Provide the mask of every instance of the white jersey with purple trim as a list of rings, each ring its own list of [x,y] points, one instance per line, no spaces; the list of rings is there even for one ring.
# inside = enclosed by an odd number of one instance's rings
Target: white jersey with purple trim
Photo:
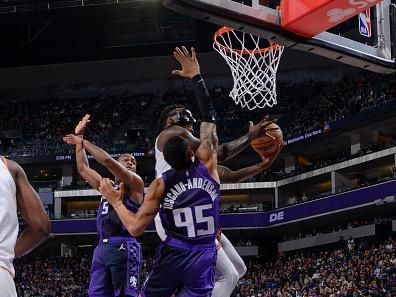
[[[156,161],[155,166],[155,170],[156,178],[161,177],[164,172],[172,168],[171,167],[166,161],[165,161],[163,153],[157,148],[158,136],[155,143],[155,157]],[[159,214],[157,214],[154,219],[154,220],[156,231],[158,235],[162,241],[165,241],[167,237],[166,234],[165,230],[162,224],[161,219]]]
[[[16,190],[16,186],[14,180],[7,167],[4,159],[0,156],[0,227],[0,267],[6,270],[14,277],[15,273],[13,265],[14,253],[19,227],[17,213]]]

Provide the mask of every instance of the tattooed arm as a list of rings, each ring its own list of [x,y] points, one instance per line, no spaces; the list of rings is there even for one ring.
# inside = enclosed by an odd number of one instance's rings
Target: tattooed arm
[[[219,165],[217,165],[217,168],[221,183],[239,183],[244,181],[249,178],[254,176],[263,171],[269,169],[277,158],[282,149],[283,145],[282,143],[280,147],[276,152],[269,156],[265,157],[261,156],[262,161],[256,164],[234,171],[227,167]]]
[[[220,183],[219,176],[217,170],[217,158],[218,140],[216,130],[216,125],[212,123],[202,122],[200,128],[200,141],[201,139],[200,145],[197,150],[196,155],[200,160],[208,169],[208,170],[211,175],[216,181]]]
[[[142,235],[143,233],[157,214],[160,208],[160,203],[164,189],[164,184],[162,178],[156,178],[150,185],[145,196],[143,203],[136,214],[129,211],[122,202],[122,199],[125,188],[122,182],[120,186],[120,190],[115,190],[109,179],[103,179],[99,188],[99,190],[106,199],[113,207],[117,213],[121,221],[131,235],[136,237]]]
[[[266,131],[268,125],[272,123],[276,123],[278,121],[275,119],[270,121],[268,116],[265,116],[262,121],[255,125],[251,122],[249,122],[249,132],[239,138],[229,142],[219,145],[217,153],[219,162],[223,162],[232,158],[237,155],[241,152],[249,145],[250,141]]]

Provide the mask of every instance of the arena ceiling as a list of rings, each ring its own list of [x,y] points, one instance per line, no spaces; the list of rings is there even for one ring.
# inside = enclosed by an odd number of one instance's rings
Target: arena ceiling
[[[162,1],[158,0],[13,0],[0,0],[0,36],[2,41],[0,45],[0,68],[21,66],[41,65],[136,58],[141,57],[163,56],[171,54],[173,48],[178,45],[195,46],[198,52],[212,52],[212,36],[218,27],[208,23],[195,20],[175,13],[162,6]],[[302,65],[307,68],[312,63],[317,64],[318,59],[313,59],[308,56]],[[325,67],[336,63],[319,57],[320,64]]]
[[[67,7],[63,9],[44,9],[40,3],[51,5],[61,1],[24,1],[7,0],[0,3],[0,34],[2,41],[0,47],[0,66],[4,67],[47,64],[102,60],[149,56],[159,56],[169,54],[170,50],[177,44],[195,45],[200,51],[207,51],[209,45],[210,35],[205,33],[211,25],[204,23],[197,25],[195,20],[176,14],[162,6],[161,1],[122,1],[118,4],[98,5],[89,5],[90,1],[85,1],[82,7],[80,1],[63,1]],[[11,9],[15,6],[16,12],[5,12],[4,9]],[[36,9],[24,9],[20,7],[39,7]]]

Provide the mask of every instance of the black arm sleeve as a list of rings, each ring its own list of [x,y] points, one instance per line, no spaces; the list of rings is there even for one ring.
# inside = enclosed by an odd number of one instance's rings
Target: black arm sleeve
[[[197,102],[201,113],[202,120],[206,122],[215,122],[215,111],[214,106],[208,91],[205,84],[204,80],[200,74],[198,74],[191,79],[193,84],[196,95]]]

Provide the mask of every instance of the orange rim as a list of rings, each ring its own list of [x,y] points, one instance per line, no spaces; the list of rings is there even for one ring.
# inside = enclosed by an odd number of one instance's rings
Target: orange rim
[[[281,46],[269,40],[268,41],[271,45],[265,48],[254,50],[246,50],[248,49],[241,50],[230,48],[224,45],[217,41],[217,38],[222,35],[226,33],[234,31],[235,30],[229,27],[223,27],[216,31],[213,38],[216,45],[226,51],[243,55],[246,54],[259,54],[274,50],[278,50],[282,47]]]

